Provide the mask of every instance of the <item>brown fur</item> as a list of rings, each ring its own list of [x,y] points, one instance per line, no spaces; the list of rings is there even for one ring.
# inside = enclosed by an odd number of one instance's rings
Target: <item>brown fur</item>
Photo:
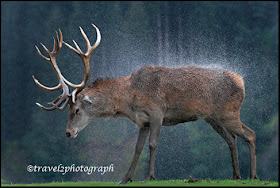
[[[126,77],[115,79],[104,79],[98,80],[90,84],[83,92],[89,94],[99,92],[105,96],[106,100],[111,101],[111,104],[107,107],[115,112],[118,111],[118,114],[126,114],[127,111],[132,111],[139,108],[143,111],[149,111],[149,109],[158,108],[164,112],[165,116],[163,125],[173,125],[177,124],[177,119],[181,123],[190,120],[214,116],[217,117],[223,116],[225,112],[231,113],[235,113],[239,112],[245,96],[244,85],[242,77],[227,70],[212,68],[205,68],[193,66],[172,68],[150,66],[146,66]]]

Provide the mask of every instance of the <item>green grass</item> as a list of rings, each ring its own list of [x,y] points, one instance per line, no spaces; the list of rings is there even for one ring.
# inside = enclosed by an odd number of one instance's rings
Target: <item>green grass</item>
[[[239,181],[233,180],[212,180],[206,179],[208,180],[203,180],[196,182],[190,183],[186,183],[186,180],[169,180],[161,181],[157,180],[146,182],[139,181],[129,182],[127,184],[123,185],[119,185],[118,182],[59,182],[45,183],[23,184],[1,184],[1,186],[54,186],[68,186],[66,187],[75,186],[169,186],[167,187],[174,186],[216,186],[214,187],[221,186],[270,186],[274,186],[278,187],[279,183],[277,182],[268,181],[252,180],[237,180]]]

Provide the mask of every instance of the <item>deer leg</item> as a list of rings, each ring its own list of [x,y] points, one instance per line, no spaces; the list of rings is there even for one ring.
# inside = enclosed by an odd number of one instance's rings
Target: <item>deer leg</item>
[[[250,155],[250,179],[258,179],[256,167],[256,135],[255,131],[252,130],[241,122],[239,119],[236,119],[232,120],[228,120],[223,123],[223,124],[227,130],[239,136],[248,144]]]
[[[155,167],[155,160],[156,150],[158,142],[158,139],[160,134],[162,123],[162,119],[158,118],[150,118],[152,119],[150,122],[150,133],[149,142],[150,156],[149,167],[149,171],[146,180],[147,181],[154,179],[155,179],[154,173]]]
[[[135,152],[133,160],[129,169],[126,175],[119,183],[120,184],[124,184],[128,182],[128,181],[132,181],[132,177],[138,161],[140,155],[142,151],[146,141],[146,139],[148,135],[149,131],[149,127],[143,127],[145,128],[140,128],[139,134],[137,142],[135,149]]]
[[[237,140],[237,136],[235,134],[229,133],[232,137],[234,141],[230,144],[228,143],[231,153],[232,161],[233,171],[233,175],[232,179],[236,180],[237,179],[241,179],[239,165],[238,157]]]
[[[229,132],[224,128],[218,124],[215,120],[211,119],[205,119],[206,122],[210,124],[215,131],[226,141],[229,147],[231,154],[232,161],[233,173],[232,179],[241,179],[239,165],[238,157],[237,142],[237,137],[236,135]]]
[[[248,144],[249,148],[250,156],[250,179],[258,179],[256,165],[256,135],[255,131],[252,130],[241,122],[240,122],[242,126],[244,131],[242,135],[239,136],[242,137],[244,141]]]

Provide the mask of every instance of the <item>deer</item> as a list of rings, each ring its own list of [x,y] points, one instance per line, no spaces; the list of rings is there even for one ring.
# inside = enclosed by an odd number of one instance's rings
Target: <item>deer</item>
[[[45,60],[50,63],[57,75],[59,82],[57,86],[53,87],[47,87],[42,84],[33,76],[35,83],[41,88],[48,91],[54,91],[62,89],[62,94],[52,101],[48,103],[51,107],[45,107],[39,103],[35,103],[41,108],[47,111],[58,110],[63,111],[69,104],[68,113],[68,119],[66,131],[67,138],[74,138],[92,121],[97,118],[127,118],[136,124],[139,128],[139,133],[132,161],[129,169],[125,176],[119,183],[124,184],[131,181],[140,155],[149,134],[149,168],[146,181],[155,179],[155,160],[156,150],[162,126],[174,126],[178,124],[203,119],[225,140],[228,145],[231,154],[233,174],[232,179],[241,179],[239,167],[237,144],[237,135],[241,138],[248,144],[250,160],[250,179],[257,179],[256,158],[256,133],[240,121],[240,110],[245,97],[244,79],[236,73],[222,68],[214,68],[191,65],[178,67],[151,66],[145,66],[125,77],[104,79],[98,79],[85,87],[89,76],[90,68],[90,56],[100,43],[101,39],[101,35],[99,29],[92,23],[97,35],[95,44],[92,46],[87,36],[80,26],[81,33],[86,42],[87,50],[84,54],[74,39],[73,41],[75,48],[64,41],[61,30],[59,28],[59,36],[57,31],[54,40],[53,50],[49,51],[41,42],[42,46],[47,53],[49,57],[42,55],[37,45],[35,47],[39,55]],[[84,76],[81,84],[74,84],[67,80],[62,74],[56,62],[56,58],[63,44],[80,56],[84,66]],[[68,86],[75,88],[70,95]]]

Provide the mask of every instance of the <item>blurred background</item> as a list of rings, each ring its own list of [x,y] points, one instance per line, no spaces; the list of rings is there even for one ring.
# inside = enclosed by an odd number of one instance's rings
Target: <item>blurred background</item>
[[[86,45],[79,29],[81,25],[93,45],[97,35],[90,23],[94,23],[100,29],[102,37],[101,43],[91,56],[91,71],[88,83],[100,78],[113,78],[126,76],[145,65],[181,66],[186,65],[195,65],[226,68],[243,76],[245,82],[246,94],[241,113],[241,121],[257,133],[257,169],[260,180],[278,180],[278,117],[279,88],[278,39],[278,1],[253,1],[209,2],[197,1],[181,2],[177,1],[149,2],[134,1],[92,2],[83,1],[55,2],[35,2],[1,1],[1,182],[24,183],[62,181],[119,181],[126,173],[131,163],[138,134],[138,127],[126,119],[98,119],[89,124],[76,139],[68,139],[65,135],[67,120],[67,110],[46,112],[35,105],[36,101],[45,105],[61,94],[61,91],[49,92],[37,87],[32,78],[33,74],[43,85],[54,86],[59,82],[51,66],[38,55],[34,45],[38,46],[43,54],[47,55],[41,46],[40,41],[51,50],[56,29],[61,28],[65,42],[72,44],[73,39],[78,43],[82,50],[86,51]],[[230,152],[226,142],[204,121],[200,120],[196,122],[185,123],[175,126],[162,128],[157,151],[155,177],[160,180],[184,179],[190,176],[197,178],[228,179],[232,178],[232,168]],[[29,164],[42,166],[49,165],[107,165],[114,164],[114,172],[103,174],[70,173],[64,174],[51,172],[29,173],[26,169]],[[56,59],[63,75],[73,83],[80,83],[83,78],[83,68],[81,59],[64,45]],[[245,179],[249,178],[249,151],[246,143],[238,137],[238,148],[241,177]],[[144,180],[147,174],[149,150],[147,142],[135,171],[134,180]]]

